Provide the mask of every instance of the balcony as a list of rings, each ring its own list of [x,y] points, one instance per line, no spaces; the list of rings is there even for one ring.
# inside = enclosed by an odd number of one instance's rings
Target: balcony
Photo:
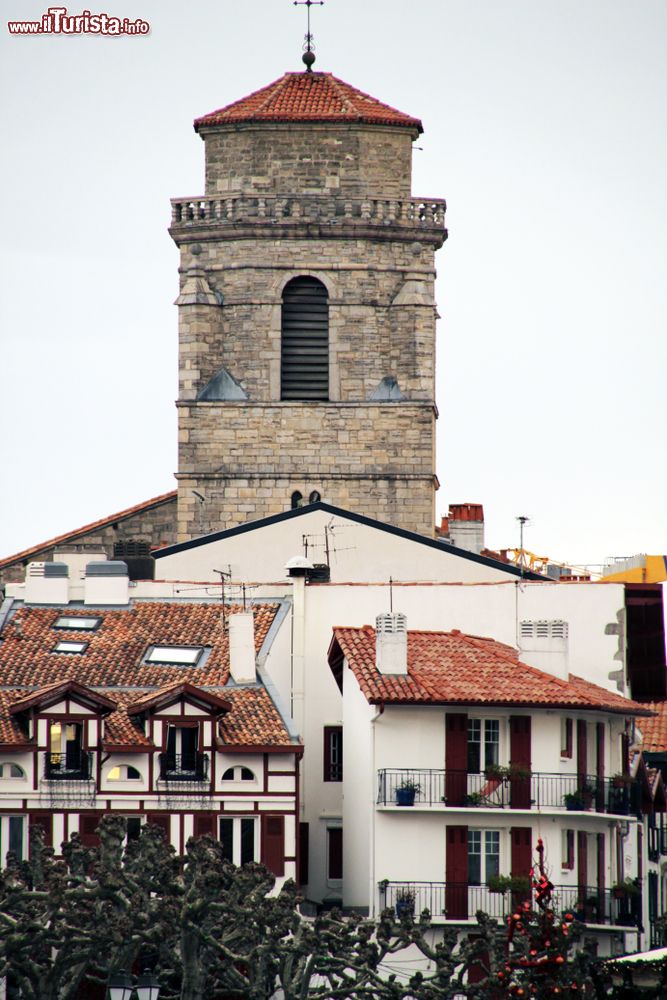
[[[653,862],[658,862],[661,856],[667,856],[667,828],[648,827],[648,859]]]
[[[64,753],[45,753],[44,778],[49,781],[87,781],[91,779],[92,771],[92,753],[80,750],[68,750]]]
[[[169,783],[174,782],[184,783],[191,782],[200,783],[208,781],[209,767],[209,758],[202,752],[193,752],[188,754],[178,755],[166,753],[159,754],[159,780]]]
[[[476,912],[480,910],[499,921],[511,914],[522,894],[493,892],[486,886],[439,882],[404,882],[384,881],[378,884],[380,909],[394,909],[399,917],[406,909],[418,916],[425,909],[429,909],[433,922],[474,920]],[[572,912],[578,920],[588,925],[615,927],[638,927],[641,916],[641,895],[617,899],[612,889],[600,889],[596,886],[581,887],[556,885],[553,894],[553,907],[557,913]]]
[[[429,234],[441,243],[447,235],[444,226],[446,203],[441,199],[348,199],[326,194],[321,195],[275,196],[260,197],[251,195],[200,197],[172,200],[171,232],[174,237],[192,230],[200,231],[214,229],[219,238],[240,236],[245,229],[263,227],[277,230],[316,225],[326,229],[332,236],[343,230],[395,229]]]
[[[378,787],[377,806],[413,805],[418,808],[454,808],[559,810],[604,812],[616,815],[628,815],[634,800],[628,785],[617,787],[614,779],[601,779],[593,775],[584,775],[513,771],[508,768],[499,768],[494,772],[471,774],[464,771],[426,769],[383,769],[378,771]],[[401,790],[411,785],[415,787],[414,803],[397,801],[404,798]]]

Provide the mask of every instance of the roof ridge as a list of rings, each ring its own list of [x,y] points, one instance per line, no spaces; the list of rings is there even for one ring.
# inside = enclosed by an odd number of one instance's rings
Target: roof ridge
[[[137,513],[142,510],[176,498],[177,490],[173,490],[109,515],[91,522],[80,527],[53,537],[45,541],[0,559],[0,569],[31,554],[36,554],[43,550],[53,547],[59,543],[104,525],[109,522],[114,522]]]
[[[253,92],[258,94],[263,91],[267,91],[264,101],[258,104],[255,110],[256,114],[267,108],[286,88],[290,74],[286,72],[273,83],[264,88],[260,88],[257,92]],[[240,98],[241,101],[249,99]]]

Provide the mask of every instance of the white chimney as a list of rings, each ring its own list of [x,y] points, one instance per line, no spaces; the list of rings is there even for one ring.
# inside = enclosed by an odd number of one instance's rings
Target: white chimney
[[[24,599],[26,603],[55,605],[68,603],[69,595],[68,567],[62,562],[35,562],[29,564],[26,571]]]
[[[256,682],[255,647],[254,640],[254,617],[252,612],[231,614],[228,620],[229,630],[230,671],[233,679],[236,683],[243,684]]]
[[[376,617],[376,666],[380,673],[388,675],[407,675],[408,671],[407,662],[407,619],[405,615],[400,613],[387,613]]]
[[[129,579],[127,565],[121,561],[109,561],[104,560],[87,563],[85,573],[85,588],[84,605],[127,605],[129,601]]]

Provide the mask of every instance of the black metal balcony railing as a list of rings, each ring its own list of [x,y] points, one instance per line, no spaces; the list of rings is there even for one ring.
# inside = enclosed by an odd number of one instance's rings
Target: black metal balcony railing
[[[208,779],[209,767],[208,757],[203,752],[195,752],[190,754],[176,755],[165,753],[159,754],[159,772],[160,780],[170,782],[193,782],[203,782]]]
[[[474,886],[458,883],[384,881],[379,884],[380,907],[394,909],[399,916],[407,909],[417,916],[427,908],[434,920],[473,920],[478,909],[494,918],[503,919],[512,912],[522,894],[493,892],[486,885]],[[553,905],[557,913],[571,912],[579,920],[587,924],[629,927],[639,926],[641,915],[641,895],[616,898],[614,890],[562,885],[554,887]]]
[[[69,750],[64,753],[45,753],[45,762],[44,775],[47,780],[90,780],[92,772],[92,754],[86,751],[78,750]]]
[[[508,809],[531,809],[558,808],[582,811],[606,812],[619,815],[628,815],[634,802],[628,785],[617,787],[613,779],[601,779],[596,776],[537,772],[528,773],[520,771],[499,776],[491,772],[474,774],[462,771],[427,769],[380,769],[378,773],[378,788],[377,805],[395,805],[403,796],[401,790],[412,785],[415,789],[414,804],[420,806],[470,807]]]

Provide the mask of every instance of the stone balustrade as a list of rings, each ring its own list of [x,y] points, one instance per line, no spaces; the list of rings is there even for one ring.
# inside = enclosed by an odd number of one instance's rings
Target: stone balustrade
[[[444,230],[446,203],[443,199],[347,199],[324,195],[275,196],[265,197],[238,195],[240,196],[186,198],[172,199],[172,228],[176,229],[205,226],[301,223],[316,223],[322,226],[331,225],[393,226]]]

